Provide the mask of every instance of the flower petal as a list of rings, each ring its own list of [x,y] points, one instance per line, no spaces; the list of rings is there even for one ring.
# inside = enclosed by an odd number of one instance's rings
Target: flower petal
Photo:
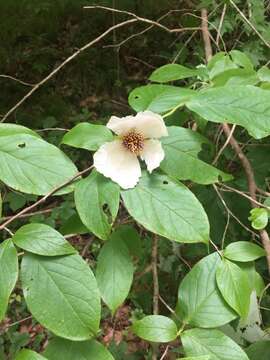
[[[123,146],[121,140],[116,140],[111,142],[103,144],[99,149],[93,156],[95,169],[105,176],[111,178],[115,182],[119,184],[123,189],[133,188],[137,183],[141,175],[141,170],[139,162],[136,155],[126,150]]]
[[[146,138],[159,138],[163,136],[168,136],[168,132],[163,119],[161,115],[154,113],[150,111],[143,111],[145,112],[140,112],[135,116],[136,122],[136,130],[140,133]]]
[[[150,111],[143,111],[145,112],[140,112],[135,116],[128,116],[121,118],[114,116],[112,116],[107,124],[107,127],[118,135],[124,135],[131,131],[136,131],[144,136],[144,138],[159,138],[163,136],[167,136],[168,134],[163,118],[158,114],[154,113]]]
[[[135,116],[134,116],[128,115],[130,116],[123,117],[121,118],[116,116],[112,116],[106,126],[111,130],[118,135],[122,135],[127,134],[130,130],[135,129],[137,120],[136,120]]]
[[[147,140],[146,142],[145,140],[144,148],[141,154],[141,159],[145,161],[147,166],[148,171],[151,173],[155,168],[159,167],[159,166],[161,162],[164,158],[165,154],[161,144],[160,141],[156,140]]]

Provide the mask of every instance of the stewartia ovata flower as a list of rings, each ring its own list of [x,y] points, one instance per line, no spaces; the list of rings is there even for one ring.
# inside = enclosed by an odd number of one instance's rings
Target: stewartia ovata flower
[[[107,124],[108,128],[119,136],[114,141],[110,142],[104,143],[94,155],[94,165],[97,171],[105,176],[110,178],[124,189],[133,188],[137,183],[141,175],[141,170],[138,157],[145,161],[147,169],[150,173],[159,166],[164,157],[164,152],[161,143],[157,139],[168,135],[167,129],[161,116],[150,111],[139,112],[136,116],[128,116],[121,118],[112,116]]]

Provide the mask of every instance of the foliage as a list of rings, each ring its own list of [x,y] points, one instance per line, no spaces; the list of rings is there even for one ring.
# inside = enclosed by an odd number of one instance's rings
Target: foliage
[[[205,360],[252,360],[260,354],[261,360],[269,356],[270,323],[269,268],[267,246],[259,241],[261,234],[268,231],[269,201],[270,70],[265,63],[269,50],[256,45],[251,57],[249,48],[256,37],[246,25],[239,34],[240,18],[235,18],[235,8],[229,6],[220,35],[230,51],[218,51],[206,65],[203,60],[203,47],[199,38],[194,38],[195,55],[190,59],[188,46],[179,49],[179,43],[163,54],[163,64],[156,64],[151,74],[145,68],[134,81],[128,78],[123,85],[113,76],[102,75],[92,99],[85,99],[90,87],[79,86],[79,82],[86,74],[96,80],[99,67],[106,74],[108,55],[98,64],[92,61],[90,70],[83,70],[88,57],[83,53],[77,80],[69,76],[72,70],[63,70],[63,79],[55,80],[55,88],[44,87],[39,98],[29,99],[35,106],[18,111],[18,116],[0,124],[1,235],[0,252],[0,359],[57,359],[140,360],[168,353],[173,358]],[[113,105],[103,109],[98,99],[103,85],[111,92],[117,89],[120,103],[125,96],[129,103],[129,112],[151,111],[161,115],[166,123],[169,135],[161,140],[165,156],[159,168],[150,173],[143,169],[139,183],[133,188],[124,190],[91,167],[93,154],[101,145],[114,139],[114,135],[104,124]],[[50,1],[33,2],[36,14],[44,17],[37,30],[42,36],[34,42],[35,49],[43,48],[44,56],[42,60],[29,49],[27,62],[18,70],[17,77],[30,69],[35,82],[60,53],[67,55],[73,49],[62,49],[44,44],[61,30],[58,21],[61,15],[75,11],[69,26],[73,28],[82,14],[73,1],[57,1],[52,12]],[[250,20],[266,39],[270,38],[264,5],[249,0]],[[14,33],[2,51],[10,58],[11,45],[21,38],[27,45],[31,22],[37,23],[32,17]],[[227,138],[220,130],[227,123],[234,124],[233,138],[243,149],[238,159],[230,145],[221,147]],[[250,204],[251,191],[241,161],[244,157],[250,161],[259,196]],[[158,7],[153,1],[141,15],[157,14],[168,5],[161,1]],[[211,31],[218,25],[220,8],[209,25]],[[24,8],[29,13],[31,5],[17,2],[19,15]],[[154,51],[161,49],[167,37],[163,34],[158,45],[153,45]],[[81,110],[76,109],[76,91],[80,88]],[[72,92],[62,89],[64,78],[69,79]],[[211,7],[214,2],[202,1],[194,11],[199,11],[202,6]],[[124,1],[119,6],[131,11],[137,10]],[[171,58],[182,50],[184,55],[173,63]],[[96,20],[99,25],[107,16],[102,13]],[[237,39],[239,51],[233,48],[231,39]],[[7,40],[9,28],[4,28],[2,38]],[[12,67],[12,61],[0,70],[5,72]],[[69,36],[76,37],[78,28],[69,31]],[[4,90],[11,93],[12,85],[5,85]],[[7,13],[14,8],[3,3]],[[198,25],[194,18],[186,26]],[[19,53],[23,46],[21,42],[15,50]],[[23,120],[26,113],[30,115],[29,120]],[[242,1],[235,2],[242,10]],[[125,52],[132,57],[132,48]],[[10,27],[17,17],[13,14]],[[8,100],[1,111],[8,108]],[[38,123],[31,122],[36,115]],[[83,22],[81,32],[87,25]],[[52,106],[46,106],[53,99]]]

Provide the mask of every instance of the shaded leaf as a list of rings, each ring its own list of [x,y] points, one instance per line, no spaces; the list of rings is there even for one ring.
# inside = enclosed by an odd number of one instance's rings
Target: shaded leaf
[[[46,358],[31,350],[27,349],[22,349],[16,356],[15,360],[45,360]]]
[[[224,252],[224,256],[229,259],[234,261],[245,262],[253,261],[257,259],[266,255],[265,250],[261,247],[251,242],[245,241],[237,241],[239,242],[234,242],[228,245],[225,250]]]
[[[154,70],[149,79],[149,80],[161,83],[173,81],[187,78],[197,76],[199,72],[198,69],[191,69],[181,65],[177,64],[168,64],[163,66],[162,66],[155,70]]]

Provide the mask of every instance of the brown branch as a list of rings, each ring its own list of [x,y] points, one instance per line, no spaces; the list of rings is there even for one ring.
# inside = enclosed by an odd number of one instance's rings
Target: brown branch
[[[227,4],[224,4],[220,20],[218,28],[217,36],[216,37],[216,41],[217,45],[219,44],[219,40],[221,37],[221,31],[223,24],[224,20],[227,7]]]
[[[208,26],[208,16],[207,9],[203,8],[201,11],[201,15],[202,21],[201,25],[202,29],[202,33],[203,37],[204,45],[206,59],[207,63],[212,57],[212,49],[209,31]]]
[[[254,172],[250,163],[248,159],[243,152],[241,148],[235,138],[231,135],[230,143],[238,157],[246,174],[250,196],[250,201],[251,207],[255,208],[257,204],[256,195],[257,187],[255,179]],[[266,252],[266,256],[268,265],[268,270],[270,274],[270,241],[269,236],[266,230],[260,230],[259,232],[262,243],[264,248]],[[228,124],[224,123],[222,126],[225,134],[226,134],[227,138],[231,132],[231,130]]]
[[[51,196],[64,187],[74,182],[76,179],[92,169],[94,165],[91,165],[91,166],[79,172],[74,176],[64,183],[59,186],[58,186],[51,191],[47,194],[31,205],[25,208],[18,213],[14,215],[0,225],[0,230],[4,230],[6,226],[15,220],[21,217],[25,214],[32,210],[39,205],[43,203]]]
[[[34,84],[32,84],[21,80],[16,78],[9,75],[1,74],[0,77],[10,79],[23,85],[32,87],[36,85]]]
[[[51,212],[56,208],[50,208],[42,210],[29,213],[20,215],[18,218],[25,218],[37,215],[41,215],[46,214]],[[5,221],[13,218],[14,215],[10,215],[12,216],[9,216],[1,218],[2,221]]]
[[[1,122],[5,121],[13,112],[44,84],[55,75],[68,63],[81,53],[92,46],[98,42],[110,33],[116,29],[124,26],[139,21],[135,18],[133,18],[117,24],[111,27],[104,32],[93,40],[88,43],[82,47],[80,48],[57,67],[51,72],[41,81],[37,84],[18,102],[5,114],[1,120]]]
[[[152,265],[153,285],[153,314],[158,316],[159,312],[159,291],[158,272],[157,268],[158,254],[158,237],[155,233],[153,236],[152,253]],[[158,346],[157,344],[153,344],[152,348],[153,350],[152,356],[152,360],[157,360]]]

